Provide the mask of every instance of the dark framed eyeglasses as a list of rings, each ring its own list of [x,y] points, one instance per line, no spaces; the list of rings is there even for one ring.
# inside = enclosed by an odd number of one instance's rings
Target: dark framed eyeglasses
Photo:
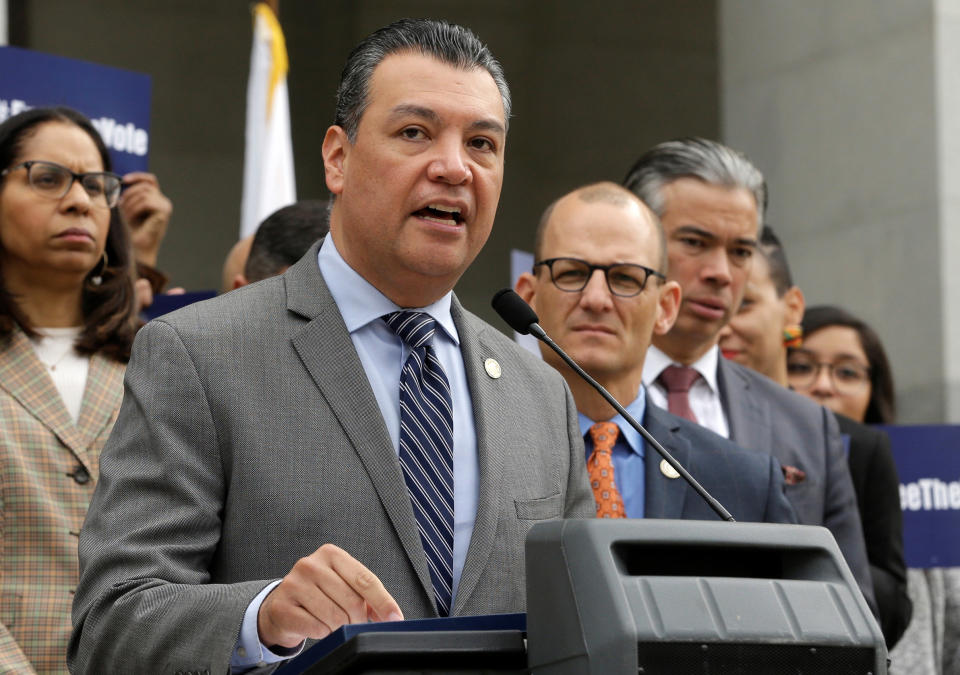
[[[795,389],[805,390],[813,387],[822,369],[827,368],[832,383],[838,393],[852,394],[861,392],[870,381],[871,371],[869,367],[854,361],[839,361],[835,363],[819,362],[811,355],[800,351],[788,355],[787,369],[789,384]]]
[[[77,173],[55,162],[30,160],[11,167],[0,173],[0,177],[4,177],[10,173],[21,168],[26,168],[29,185],[38,193],[52,199],[60,199],[68,193],[75,181],[79,182],[91,199],[94,205],[112,208],[118,204],[122,181],[119,175],[109,172],[91,172]]]
[[[608,288],[612,294],[621,297],[633,297],[642,292],[651,276],[666,281],[666,276],[646,266],[629,263],[617,263],[606,265],[598,265],[576,258],[557,257],[536,262],[532,268],[535,275],[539,266],[546,266],[549,270],[552,282],[560,290],[568,292],[579,292],[583,290],[596,270],[603,270]]]

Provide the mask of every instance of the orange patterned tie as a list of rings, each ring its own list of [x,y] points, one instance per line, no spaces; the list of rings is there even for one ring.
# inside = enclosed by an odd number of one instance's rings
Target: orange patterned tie
[[[588,470],[597,508],[596,514],[598,518],[626,518],[623,501],[614,481],[614,468],[611,456],[612,449],[619,434],[619,429],[616,424],[609,422],[599,422],[592,425],[589,430],[593,445],[593,451],[587,461]]]

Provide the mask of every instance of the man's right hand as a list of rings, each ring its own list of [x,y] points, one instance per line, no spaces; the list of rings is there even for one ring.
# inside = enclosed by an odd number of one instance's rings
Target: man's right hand
[[[362,564],[337,546],[325,544],[312,554],[297,561],[290,572],[265,598],[258,613],[258,630],[261,643],[267,646],[295,647],[307,638],[321,639],[345,624],[372,621],[392,621],[404,619],[399,606],[376,576]]]

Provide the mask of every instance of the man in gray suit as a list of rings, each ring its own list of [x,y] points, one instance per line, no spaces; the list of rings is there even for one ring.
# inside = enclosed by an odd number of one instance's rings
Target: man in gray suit
[[[515,290],[535,309],[545,330],[578,364],[599,381],[690,473],[740,521],[796,523],[796,517],[783,492],[783,477],[778,460],[768,455],[747,452],[708,430],[648,403],[641,377],[646,353],[653,335],[666,333],[675,321],[680,300],[680,285],[663,277],[667,267],[663,233],[655,215],[633,193],[613,183],[599,183],[582,187],[557,200],[546,209],[537,231],[534,270],[519,277]],[[598,517],[717,519],[718,515],[601,396],[551,350],[542,345],[542,357],[564,375],[574,395],[585,440]],[[609,451],[592,438],[604,434],[611,435]]]
[[[346,622],[519,611],[525,607],[523,542],[535,521],[593,515],[573,401],[562,377],[461,307],[450,291],[490,234],[501,186],[510,96],[499,64],[469,30],[439,22],[406,19],[371,35],[350,55],[339,88],[336,123],[327,130],[323,146],[327,186],[335,197],[328,236],[285,274],[153,321],[139,332],[126,376],[124,404],[101,462],[101,477],[80,540],[81,578],[75,598],[69,661],[74,672],[220,672],[260,667],[295,655],[307,639],[323,637]]]
[[[852,485],[836,420],[829,411],[748,369],[719,356],[718,334],[739,306],[762,223],[767,193],[762,175],[743,155],[714,141],[692,138],[662,143],[645,153],[629,172],[624,184],[659,215],[666,235],[670,279],[681,284],[683,296],[676,323],[667,334],[655,335],[644,366],[643,381],[654,403],[709,428],[746,449],[772,454],[779,459],[785,472],[786,492],[801,523],[829,527],[870,606],[875,607],[861,526]]]

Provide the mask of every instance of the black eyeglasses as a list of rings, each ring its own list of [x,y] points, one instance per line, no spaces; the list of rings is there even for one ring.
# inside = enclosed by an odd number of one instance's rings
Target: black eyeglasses
[[[52,199],[60,199],[68,193],[75,180],[79,182],[91,199],[94,205],[112,208],[118,203],[121,189],[121,176],[110,172],[93,172],[77,173],[64,166],[52,162],[31,160],[23,162],[0,172],[0,178],[23,167],[27,170],[28,183],[37,193]]]
[[[603,270],[608,288],[612,294],[621,297],[633,297],[642,292],[651,276],[665,280],[665,276],[643,265],[627,263],[617,263],[606,265],[596,265],[580,259],[560,257],[535,262],[532,272],[536,273],[538,266],[548,266],[553,284],[560,290],[570,292],[580,292],[585,288],[595,270]]]
[[[839,361],[835,363],[819,362],[810,354],[800,351],[788,355],[787,367],[789,384],[796,389],[806,390],[814,386],[822,368],[826,368],[836,391],[843,394],[851,394],[858,393],[869,383],[871,371],[869,367],[854,361]]]

